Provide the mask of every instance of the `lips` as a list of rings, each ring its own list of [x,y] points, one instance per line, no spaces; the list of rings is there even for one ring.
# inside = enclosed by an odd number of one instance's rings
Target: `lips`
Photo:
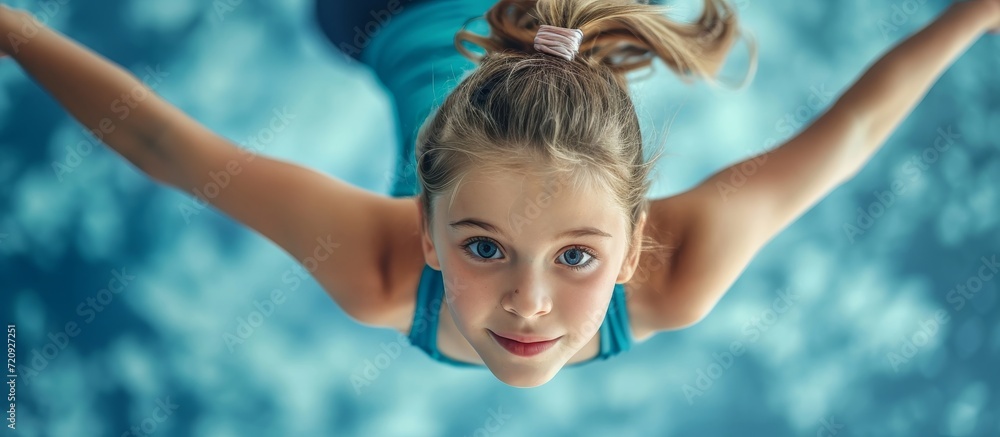
[[[527,357],[539,354],[550,348],[562,338],[561,336],[553,339],[545,339],[537,337],[522,336],[512,334],[500,335],[488,330],[492,338],[501,346],[515,355]]]

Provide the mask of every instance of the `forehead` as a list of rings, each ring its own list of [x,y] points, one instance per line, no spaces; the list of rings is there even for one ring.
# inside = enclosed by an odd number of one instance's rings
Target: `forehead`
[[[475,168],[466,173],[454,194],[449,208],[449,196],[442,196],[436,199],[438,211],[444,211],[443,217],[448,223],[468,218],[484,220],[514,235],[529,232],[540,233],[559,232],[569,228],[589,226],[596,227],[617,237],[624,232],[624,217],[611,195],[597,184],[589,182],[587,176],[573,175],[546,175],[542,172],[504,169]]]

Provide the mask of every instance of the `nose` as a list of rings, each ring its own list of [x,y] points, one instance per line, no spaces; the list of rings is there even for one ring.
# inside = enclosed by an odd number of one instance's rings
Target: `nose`
[[[552,310],[553,302],[547,285],[536,275],[524,269],[517,273],[518,279],[504,295],[502,305],[505,310],[524,318],[533,318],[547,314]]]

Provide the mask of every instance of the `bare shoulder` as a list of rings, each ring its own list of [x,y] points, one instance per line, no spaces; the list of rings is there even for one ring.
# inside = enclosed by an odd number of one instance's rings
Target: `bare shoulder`
[[[376,205],[378,218],[384,224],[379,227],[385,231],[379,244],[382,255],[378,262],[383,292],[386,297],[380,307],[374,310],[364,323],[372,326],[390,328],[405,333],[409,330],[415,308],[416,292],[425,263],[421,245],[421,228],[419,210],[416,197],[394,198],[383,198]]]
[[[690,302],[685,300],[697,285],[696,276],[712,274],[700,269],[692,270],[687,258],[691,252],[691,245],[696,243],[690,238],[697,221],[695,212],[702,209],[698,204],[699,192],[688,191],[674,196],[650,200],[650,209],[644,234],[661,246],[655,250],[644,251],[640,257],[639,266],[632,278],[625,284],[629,317],[634,338],[640,342],[660,331],[681,329],[695,323],[702,317]]]

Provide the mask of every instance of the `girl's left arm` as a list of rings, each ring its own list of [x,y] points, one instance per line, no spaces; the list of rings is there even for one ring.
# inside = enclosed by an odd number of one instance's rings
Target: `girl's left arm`
[[[794,137],[778,147],[725,168],[687,192],[652,201],[649,223],[673,236],[671,260],[665,271],[669,278],[661,278],[662,289],[644,293],[642,306],[649,309],[637,324],[646,331],[676,329],[694,324],[708,314],[750,262],[755,254],[779,232],[837,187],[850,179],[858,172],[920,100],[945,69],[985,32],[1000,29],[1000,0],[973,0],[953,4],[933,22],[904,40],[872,65],[830,108]]]

